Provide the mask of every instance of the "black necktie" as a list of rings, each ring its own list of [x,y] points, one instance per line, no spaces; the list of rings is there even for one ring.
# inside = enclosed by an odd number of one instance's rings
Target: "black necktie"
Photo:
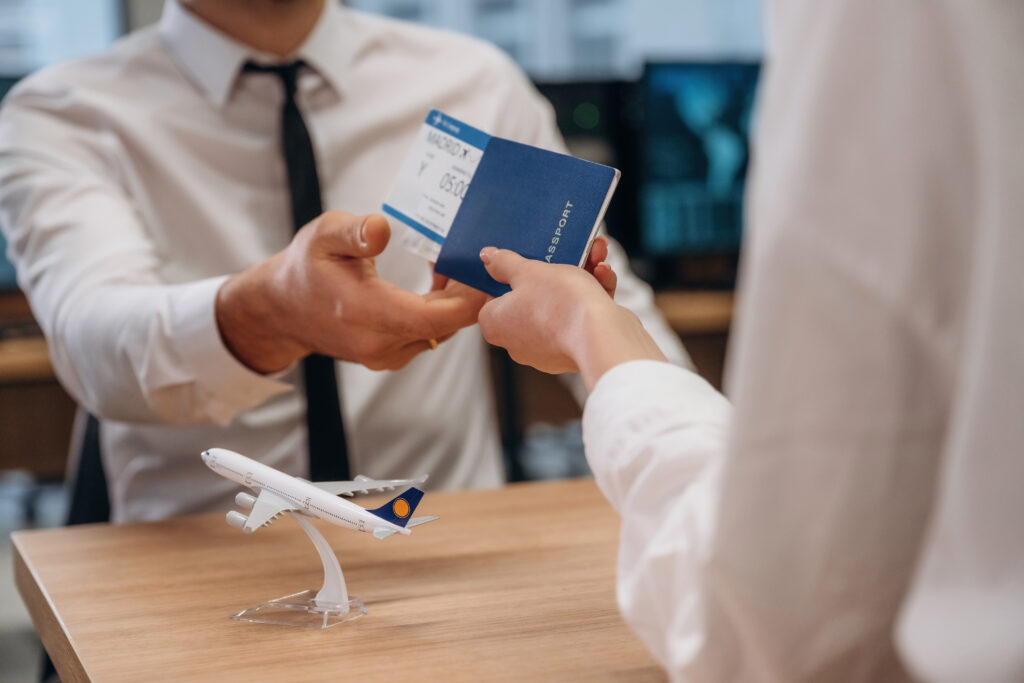
[[[347,447],[340,409],[334,359],[314,353],[303,360],[303,374],[307,400],[307,419],[311,481],[350,479],[347,453]],[[322,202],[314,152],[311,140],[295,98],[297,76],[304,64],[299,61],[287,64],[267,66],[250,62],[245,65],[245,71],[275,74],[280,79],[284,90],[281,125],[283,154],[286,163],[294,228],[296,231],[322,213]]]

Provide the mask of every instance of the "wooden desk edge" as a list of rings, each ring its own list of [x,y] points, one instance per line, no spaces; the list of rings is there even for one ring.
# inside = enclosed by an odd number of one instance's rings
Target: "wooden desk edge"
[[[719,334],[728,332],[732,323],[734,304],[734,293],[725,291],[684,291],[665,290],[654,293],[655,303],[672,329],[681,335],[710,334]]]
[[[53,380],[55,375],[51,362],[46,342],[42,337],[25,338],[0,341],[0,383],[9,383]]]
[[[13,556],[15,583],[18,591],[31,617],[37,633],[50,656],[63,683],[87,683],[92,680],[85,669],[63,622],[57,618],[56,611],[48,596],[43,590],[34,570],[28,565],[23,556],[19,541],[19,533],[12,533]]]

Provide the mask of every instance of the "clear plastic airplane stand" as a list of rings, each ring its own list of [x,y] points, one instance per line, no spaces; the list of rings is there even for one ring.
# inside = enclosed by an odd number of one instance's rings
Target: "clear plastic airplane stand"
[[[324,584],[318,593],[311,589],[265,602],[231,616],[233,620],[317,629],[325,629],[360,617],[368,613],[361,599],[348,595],[343,575],[336,556],[324,537],[304,515],[289,513],[306,533],[315,545],[323,565],[324,573]]]

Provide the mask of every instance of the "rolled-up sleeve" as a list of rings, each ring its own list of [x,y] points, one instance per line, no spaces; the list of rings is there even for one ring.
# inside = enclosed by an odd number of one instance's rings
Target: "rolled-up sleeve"
[[[42,95],[17,89],[6,100],[0,114],[0,225],[8,241],[8,255],[17,267],[19,281],[48,340],[53,365],[62,384],[84,407],[104,419],[162,423],[229,422],[240,412],[292,387],[257,374],[238,362],[220,340],[213,303],[224,276],[177,283],[163,281],[160,275],[161,252],[143,223],[121,178],[126,166],[118,163],[117,143],[101,124],[73,106],[60,106],[70,95],[56,91]]]
[[[679,672],[703,642],[706,633],[699,572],[709,550],[712,532],[716,484],[725,453],[731,410],[728,401],[695,373],[663,362],[633,361],[615,367],[600,378],[585,407],[583,426],[587,456],[601,490],[622,517],[617,586],[618,602],[624,617],[662,665],[670,672]]]

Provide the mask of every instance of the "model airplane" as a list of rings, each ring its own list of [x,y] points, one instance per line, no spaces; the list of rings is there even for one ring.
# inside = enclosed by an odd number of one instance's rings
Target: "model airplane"
[[[411,517],[424,493],[413,485],[425,481],[426,475],[415,479],[393,480],[376,480],[360,475],[352,481],[312,482],[288,475],[233,451],[219,448],[212,448],[201,453],[204,463],[217,474],[250,488],[259,494],[255,497],[241,491],[234,500],[240,507],[250,510],[248,516],[236,511],[227,512],[227,523],[251,533],[269,524],[281,514],[291,512],[318,518],[342,527],[370,533],[380,540],[396,533],[409,534],[411,527],[436,520],[435,516]],[[383,506],[371,511],[338,496],[350,496],[357,492],[366,493],[372,490],[383,491],[405,486],[409,488]]]

